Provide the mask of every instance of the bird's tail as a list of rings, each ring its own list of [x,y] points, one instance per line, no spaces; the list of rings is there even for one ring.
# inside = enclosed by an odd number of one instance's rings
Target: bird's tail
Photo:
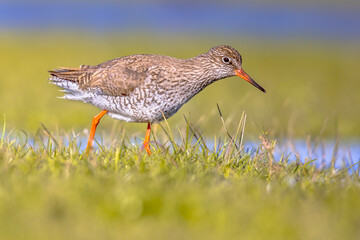
[[[51,70],[49,72],[52,77],[56,77],[65,80],[75,82],[77,82],[82,73],[83,72],[81,68],[70,68],[60,67],[59,69]]]
[[[50,75],[51,75],[49,79],[50,83],[54,84],[62,88],[63,88],[63,92],[65,92],[65,96],[63,98],[78,100],[82,100],[80,99],[76,99],[78,98],[84,94],[84,92],[80,87],[80,85],[79,85],[84,74],[83,66],[79,67],[81,68],[61,68],[49,71]]]

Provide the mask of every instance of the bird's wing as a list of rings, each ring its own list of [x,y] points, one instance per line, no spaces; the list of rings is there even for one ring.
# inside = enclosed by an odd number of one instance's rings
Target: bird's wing
[[[94,90],[98,91],[102,94],[116,96],[127,96],[139,86],[147,79],[152,80],[156,79],[160,70],[156,67],[156,63],[145,57],[138,57],[135,55],[111,60],[95,66],[83,65],[79,68],[61,68],[53,71],[49,71],[51,75],[61,79],[76,82],[81,90]]]

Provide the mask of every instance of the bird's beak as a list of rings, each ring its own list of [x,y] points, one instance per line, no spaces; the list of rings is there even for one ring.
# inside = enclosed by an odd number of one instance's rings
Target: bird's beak
[[[266,93],[265,89],[263,88],[252,79],[246,72],[241,69],[237,69],[239,70],[235,70],[236,75],[242,78],[253,85],[254,86],[256,87],[263,92]]]

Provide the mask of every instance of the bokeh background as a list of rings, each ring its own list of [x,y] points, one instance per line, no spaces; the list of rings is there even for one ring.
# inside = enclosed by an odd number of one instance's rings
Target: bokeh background
[[[320,136],[331,139],[337,134],[351,139],[360,137],[360,96],[358,92],[360,87],[360,1],[333,1],[261,1],[241,2],[229,1],[137,1],[127,2],[105,1],[10,1],[0,2],[0,124],[6,119],[8,129],[23,130],[34,133],[42,123],[50,129],[81,130],[89,127],[92,117],[100,111],[94,107],[83,103],[59,99],[62,94],[57,87],[49,84],[47,71],[61,66],[76,67],[83,64],[97,64],[113,58],[139,53],[161,54],[184,58],[188,58],[205,52],[215,45],[228,44],[239,50],[243,57],[243,68],[268,92],[264,94],[240,78],[234,77],[214,83],[187,103],[169,122],[174,127],[187,127],[183,115],[205,135],[216,134],[224,130],[215,103],[220,106],[230,130],[236,129],[243,110],[247,113],[247,138],[256,138],[259,133],[266,132],[273,137],[289,137],[304,138],[308,136]],[[105,117],[99,127],[104,130],[120,125],[131,135],[145,129],[145,124],[128,124]]]

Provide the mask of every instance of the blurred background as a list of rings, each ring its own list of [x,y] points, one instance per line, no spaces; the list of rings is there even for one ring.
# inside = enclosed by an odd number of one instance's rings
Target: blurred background
[[[205,52],[215,45],[226,44],[233,46],[242,54],[244,70],[268,91],[266,95],[236,76],[214,83],[187,103],[169,122],[172,127],[186,128],[185,116],[204,135],[217,134],[224,130],[215,103],[220,105],[230,131],[236,129],[243,111],[247,113],[246,138],[256,138],[261,132],[266,132],[272,137],[287,137],[304,138],[308,136],[332,138],[337,134],[350,139],[360,137],[360,96],[358,92],[360,87],[360,2],[355,0],[335,1],[297,1],[293,3],[284,0],[240,2],[236,1],[142,1],[121,2],[113,1],[14,1],[0,2],[0,102],[1,124],[5,116],[8,129],[23,130],[34,133],[42,123],[50,129],[81,130],[89,127],[93,116],[100,112],[97,108],[80,102],[58,99],[62,94],[57,87],[49,84],[47,71],[59,67],[77,67],[83,64],[95,65],[104,61],[130,54],[143,53],[168,55],[180,58],[189,58]],[[118,126],[124,127],[129,134],[144,133],[145,124],[130,124],[104,117],[100,126],[103,131]]]

